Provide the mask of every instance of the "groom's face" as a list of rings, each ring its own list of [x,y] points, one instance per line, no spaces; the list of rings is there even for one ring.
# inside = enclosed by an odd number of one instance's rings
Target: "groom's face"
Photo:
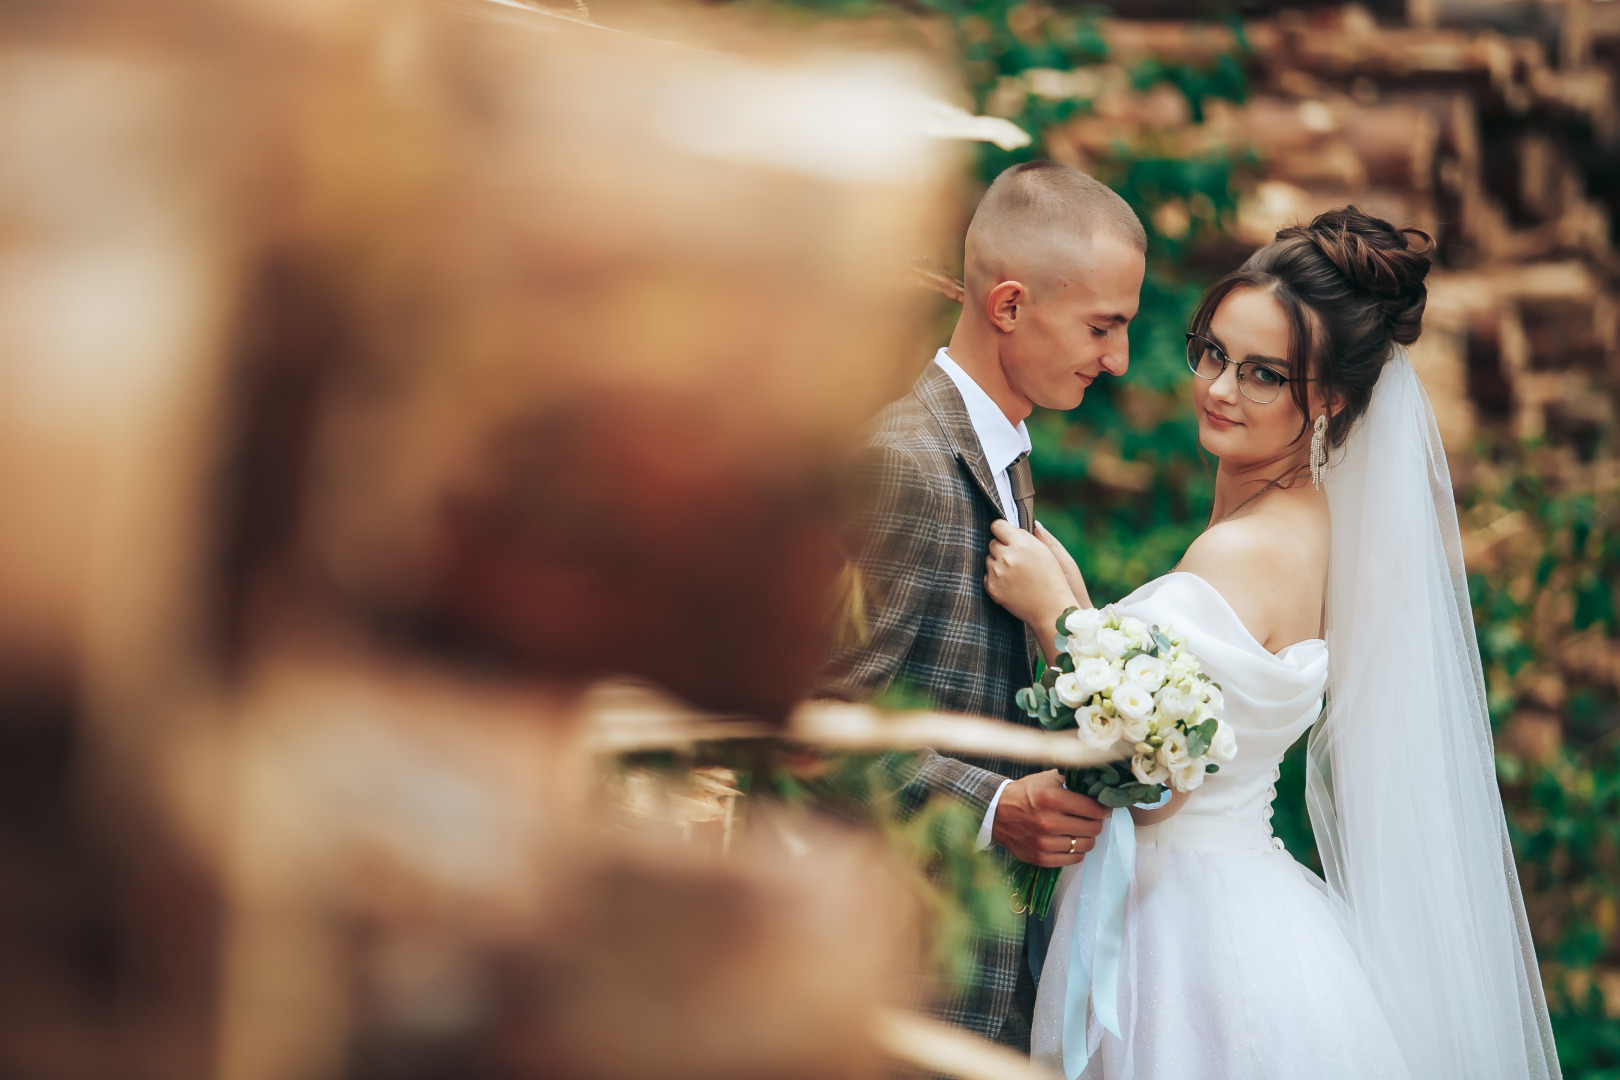
[[[1070,257],[1059,260],[1033,281],[1025,308],[1002,350],[1003,365],[1012,388],[1032,403],[1050,409],[1069,410],[1079,405],[1088,386],[1102,374],[1123,375],[1129,364],[1128,325],[1137,313],[1145,266],[1144,256],[1128,241],[1106,233],[1096,235]]]

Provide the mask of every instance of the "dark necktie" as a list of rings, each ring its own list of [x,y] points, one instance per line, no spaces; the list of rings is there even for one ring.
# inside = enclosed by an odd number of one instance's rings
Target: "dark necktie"
[[[1027,531],[1033,531],[1034,519],[1033,510],[1034,488],[1027,451],[1018,456],[1008,467],[1008,474],[1017,513],[1019,526]]]

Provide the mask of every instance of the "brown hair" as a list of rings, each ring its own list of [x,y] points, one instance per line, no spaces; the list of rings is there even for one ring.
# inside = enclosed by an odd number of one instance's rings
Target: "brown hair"
[[[1398,228],[1351,205],[1321,214],[1309,224],[1280,230],[1273,242],[1255,252],[1241,267],[1216,282],[1206,293],[1190,323],[1194,333],[1206,334],[1217,309],[1227,296],[1242,287],[1269,291],[1284,309],[1292,328],[1289,353],[1294,401],[1305,418],[1300,435],[1311,425],[1307,374],[1318,382],[1325,399],[1337,394],[1344,404],[1330,419],[1327,432],[1329,446],[1340,446],[1368,405],[1379,376],[1394,344],[1409,345],[1418,340],[1427,298],[1425,279],[1431,264],[1432,237],[1417,228]]]

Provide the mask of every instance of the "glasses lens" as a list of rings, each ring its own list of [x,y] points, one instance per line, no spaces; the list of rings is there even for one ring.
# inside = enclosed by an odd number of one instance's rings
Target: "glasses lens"
[[[1213,380],[1219,377],[1223,367],[1221,354],[1212,343],[1196,336],[1188,337],[1187,348],[1188,367],[1198,376],[1207,380]]]
[[[1269,404],[1277,399],[1285,382],[1275,371],[1262,365],[1246,362],[1239,366],[1239,387],[1244,396],[1257,404]]]

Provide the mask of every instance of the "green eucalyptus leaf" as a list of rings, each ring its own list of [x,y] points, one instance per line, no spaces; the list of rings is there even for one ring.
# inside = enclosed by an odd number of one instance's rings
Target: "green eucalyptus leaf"
[[[1056,630],[1059,635],[1067,635],[1066,622],[1069,616],[1080,610],[1077,605],[1072,605],[1066,608],[1056,621]]]
[[[1215,773],[1219,771],[1220,766],[1216,763],[1207,763],[1205,767],[1206,773]]]
[[[1130,806],[1135,800],[1129,794],[1117,788],[1105,787],[1095,797],[1097,801],[1110,808],[1117,808]]]
[[[1206,720],[1195,729],[1203,738],[1206,744],[1211,744],[1219,726],[1218,722],[1214,717]]]
[[[1201,729],[1195,729],[1187,734],[1188,752],[1189,756],[1197,758],[1204,755],[1209,747],[1208,741],[1204,738]]]
[[[1074,727],[1074,710],[1065,706],[1059,705],[1054,708],[1049,708],[1048,712],[1040,718],[1043,727],[1049,730],[1063,730]]]
[[[1045,690],[1049,690],[1054,686],[1057,679],[1062,672],[1056,666],[1048,666],[1041,677],[1040,684]]]
[[[1060,654],[1055,662],[1055,666],[1065,673],[1072,673],[1076,667],[1073,658],[1068,653],[1064,652]]]
[[[1038,711],[1033,687],[1023,687],[1015,695],[1015,704],[1028,715],[1034,716]]]

